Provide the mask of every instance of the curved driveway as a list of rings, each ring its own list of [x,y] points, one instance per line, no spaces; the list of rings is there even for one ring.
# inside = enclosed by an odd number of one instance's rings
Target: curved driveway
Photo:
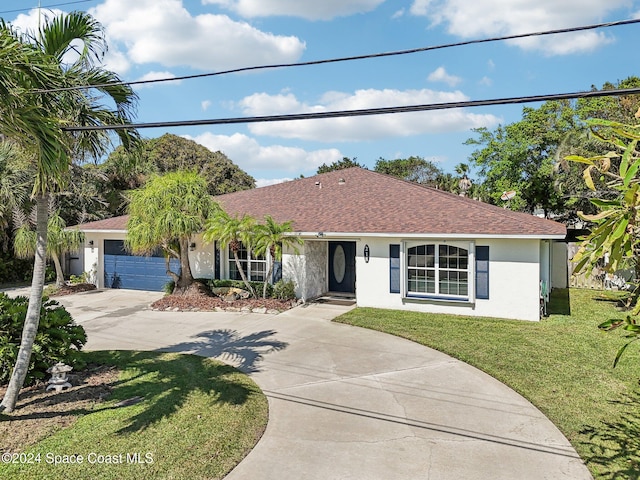
[[[269,398],[270,415],[267,430],[252,452],[227,476],[227,480],[250,479],[360,479],[375,480],[412,479],[463,480],[590,479],[590,474],[566,439],[544,415],[511,389],[478,370],[438,352],[403,339],[329,321],[347,308],[320,304],[304,305],[279,315],[259,314],[151,311],[146,307],[159,293],[106,290],[60,298],[89,334],[88,349],[157,349],[192,353],[221,359],[249,373]]]

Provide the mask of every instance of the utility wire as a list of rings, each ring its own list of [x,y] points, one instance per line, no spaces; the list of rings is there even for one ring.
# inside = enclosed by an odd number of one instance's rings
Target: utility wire
[[[35,90],[35,93],[48,93],[89,88],[100,88],[115,85],[137,85],[164,82],[186,80],[224,75],[228,74],[267,69],[296,67],[325,64],[395,56],[410,54],[469,45],[517,39],[538,36],[543,36],[584,31],[596,29],[635,24],[640,23],[640,18],[582,26],[536,32],[473,40],[395,51],[361,55],[292,63],[272,64],[244,67],[216,72],[188,75],[176,77],[171,77],[124,82],[117,82],[86,86],[80,86],[52,89]]]
[[[414,112],[443,110],[457,108],[530,103],[546,101],[586,98],[620,95],[640,95],[640,88],[634,88],[594,91],[506,98],[417,105],[386,107],[365,109],[277,115],[200,120],[157,122],[115,125],[65,127],[61,129],[68,132],[137,129],[165,127],[240,124],[305,120],[352,117]]]
[[[47,8],[63,6],[90,2],[95,0],[75,0],[77,1],[72,1],[47,5],[41,7],[37,6],[26,8],[16,9],[12,10],[0,11],[0,15],[11,13],[16,13],[21,12],[28,11],[39,8]]]

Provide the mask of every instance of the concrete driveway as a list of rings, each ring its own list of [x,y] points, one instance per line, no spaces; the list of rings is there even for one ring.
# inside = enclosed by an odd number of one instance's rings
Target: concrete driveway
[[[317,303],[299,307],[279,315],[258,314],[154,312],[147,305],[162,294],[119,290],[105,290],[59,298],[88,332],[88,349],[129,349],[178,351],[219,358],[248,372],[268,397],[270,410],[267,431],[251,453],[228,475],[227,479],[385,479],[491,480],[591,479],[589,472],[567,440],[543,414],[514,391],[480,371],[436,351],[390,335],[335,323],[329,320],[349,308]]]

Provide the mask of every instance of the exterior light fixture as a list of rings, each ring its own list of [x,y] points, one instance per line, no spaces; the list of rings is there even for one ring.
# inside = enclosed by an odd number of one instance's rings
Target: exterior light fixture
[[[94,246],[94,242],[93,240],[89,240],[88,244],[91,248],[92,247]]]

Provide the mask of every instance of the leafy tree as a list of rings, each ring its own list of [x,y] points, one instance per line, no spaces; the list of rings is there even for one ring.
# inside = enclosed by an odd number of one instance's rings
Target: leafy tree
[[[602,265],[603,259],[608,258],[605,269],[611,273],[624,268],[633,268],[635,272],[635,289],[632,295],[630,305],[634,308],[624,321],[610,320],[601,324],[600,329],[611,330],[623,326],[630,341],[620,348],[614,361],[615,366],[628,346],[634,342],[640,340],[640,323],[637,317],[640,312],[640,308],[638,283],[640,279],[640,152],[637,145],[640,140],[640,125],[633,126],[607,120],[593,120],[588,122],[598,139],[614,149],[605,154],[587,158],[579,155],[569,156],[568,160],[588,165],[584,170],[584,181],[590,189],[595,190],[593,175],[608,177],[610,186],[618,192],[617,198],[610,200],[591,199],[600,212],[594,215],[581,214],[582,218],[595,224],[590,233],[581,244],[573,260],[577,263],[575,271],[586,270],[590,275],[595,265]]]
[[[48,216],[47,243],[46,251],[47,257],[53,261],[56,273],[56,285],[59,287],[63,286],[65,282],[61,261],[65,253],[71,252],[77,250],[84,242],[84,234],[77,229],[66,229],[66,224],[60,215],[59,210]],[[37,234],[33,229],[33,225],[25,218],[23,218],[20,225],[15,232],[14,239],[14,252],[18,258],[33,258],[36,252]]]
[[[206,180],[195,172],[178,171],[152,177],[142,188],[131,191],[128,209],[129,217],[127,228],[127,237],[125,243],[128,249],[137,254],[151,254],[160,247],[164,250],[167,266],[167,273],[175,282],[174,293],[189,293],[193,280],[189,259],[189,245],[192,236],[202,231],[207,218],[217,210],[217,205],[208,194]],[[170,257],[180,259],[180,272],[170,271]]]
[[[485,128],[474,129],[479,138],[466,140],[465,144],[481,146],[470,156],[471,163],[477,167],[483,180],[483,188],[485,199],[495,204],[500,204],[500,198],[504,191],[515,190],[518,194],[511,202],[511,208],[531,212],[540,207],[545,210],[545,216],[554,211],[562,211],[564,207],[563,199],[554,188],[554,171],[557,149],[566,135],[577,128],[574,111],[567,101],[550,101],[537,108],[524,107],[522,120],[505,126],[499,126],[492,132]]]
[[[297,253],[296,245],[303,244],[302,240],[297,236],[292,236],[292,222],[277,223],[271,216],[266,215],[264,224],[256,225],[253,252],[257,255],[264,255],[268,249],[271,255],[268,272],[265,277],[263,288],[263,298],[266,298],[267,290],[267,285],[272,274],[275,261],[282,261],[283,247],[288,247],[293,249]]]
[[[90,131],[72,134],[64,132],[60,128],[66,124],[91,125],[130,123],[130,114],[135,105],[136,96],[130,87],[121,83],[117,75],[97,65],[106,49],[100,24],[87,14],[80,11],[43,21],[37,33],[20,34],[2,21],[0,25],[0,133],[21,145],[34,166],[35,174],[32,193],[36,206],[36,250],[33,279],[21,344],[11,378],[1,406],[8,411],[13,410],[26,375],[38,327],[44,282],[48,219],[48,197],[51,192],[62,190],[67,182],[71,158],[82,160],[89,156],[100,157],[110,145],[111,137],[105,132]],[[127,142],[135,137],[132,131],[117,131],[121,141]],[[78,54],[76,60],[70,63],[65,55],[73,50]],[[105,99],[112,103],[112,108],[104,104]]]
[[[386,160],[382,158],[378,159],[375,164],[374,171],[390,175],[404,180],[434,187],[438,186],[438,181],[442,179],[443,173],[442,169],[433,162],[417,156],[412,156],[405,159]]]
[[[367,168],[357,162],[355,157],[351,159],[347,157],[343,157],[343,159],[332,163],[328,166],[325,162],[318,168],[316,173],[320,174],[354,167]]]
[[[238,254],[243,243],[247,250],[251,250],[256,230],[256,219],[247,215],[232,217],[221,208],[215,215],[206,222],[203,240],[208,243],[217,241],[221,249],[228,247],[233,254],[236,267],[244,284],[253,297],[257,296],[255,291],[248,280],[241,263]]]
[[[242,170],[221,152],[214,152],[192,140],[170,134],[166,134],[158,138],[144,140],[138,149],[133,151],[122,148],[117,148],[100,168],[108,179],[106,187],[110,210],[114,213],[120,213],[125,204],[123,192],[140,187],[153,175],[179,171],[194,171],[206,180],[209,195],[217,195],[255,188],[255,179]]]

